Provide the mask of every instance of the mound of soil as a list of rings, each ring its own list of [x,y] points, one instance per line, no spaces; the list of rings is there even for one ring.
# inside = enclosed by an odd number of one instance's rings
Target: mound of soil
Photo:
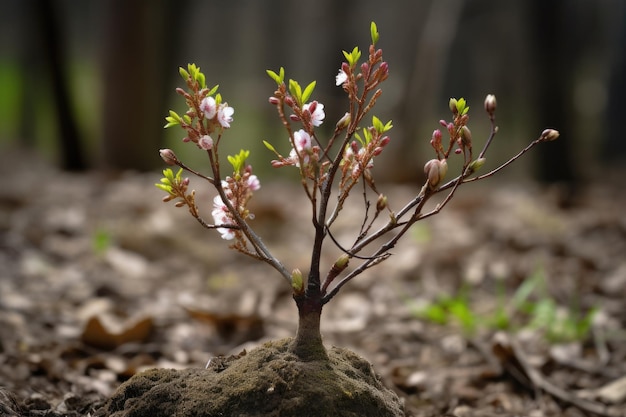
[[[128,417],[158,416],[204,417],[227,416],[360,416],[395,417],[404,416],[403,407],[399,398],[393,391],[385,388],[369,362],[348,350],[334,347],[328,350],[328,360],[304,362],[288,351],[290,338],[274,342],[269,342],[239,357],[217,358],[208,369],[153,369],[138,374],[123,384],[118,389],[96,416]]]

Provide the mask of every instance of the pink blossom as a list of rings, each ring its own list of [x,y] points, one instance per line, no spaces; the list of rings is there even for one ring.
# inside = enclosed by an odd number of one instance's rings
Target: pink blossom
[[[308,110],[311,115],[311,123],[316,127],[320,126],[323,122],[324,118],[325,118],[324,105],[315,101],[303,105],[303,110]]]
[[[223,225],[231,223],[228,209],[219,195],[214,197],[213,204],[214,208],[212,212],[213,219],[216,225]],[[231,240],[236,236],[233,229],[218,227],[220,228],[215,229],[221,234],[222,239]]]
[[[217,113],[217,118],[222,127],[229,128],[230,124],[233,120],[234,108],[230,107],[225,103],[219,106]]]
[[[298,156],[299,154],[305,164],[308,164],[309,158],[308,150],[311,149],[311,137],[305,130],[301,129],[298,131],[294,132],[294,136],[295,148],[291,150],[289,158],[288,158],[291,163],[297,167],[300,167],[300,159]]]
[[[248,188],[252,191],[256,191],[260,189],[260,182],[257,176],[255,175],[250,175],[250,176],[247,181]]]
[[[340,69],[338,74],[336,77],[336,85],[338,86],[342,85],[348,80],[348,76],[345,71],[342,70],[344,69]]]
[[[208,150],[212,149],[213,145],[213,141],[211,137],[209,135],[205,135],[201,137],[200,137],[198,141],[198,145],[201,149]]]
[[[210,120],[214,118],[217,113],[217,106],[214,97],[208,96],[203,99],[200,104],[200,110],[203,111],[205,118]]]
[[[298,152],[311,148],[311,140],[310,136],[303,128],[298,131],[294,132],[294,141]]]

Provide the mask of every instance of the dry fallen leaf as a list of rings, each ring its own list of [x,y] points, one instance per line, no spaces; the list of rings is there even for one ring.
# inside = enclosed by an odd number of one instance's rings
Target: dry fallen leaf
[[[153,327],[153,320],[149,317],[136,321],[127,322],[117,331],[111,330],[105,326],[100,317],[96,316],[89,319],[81,335],[81,339],[84,343],[94,347],[110,350],[129,342],[144,342],[149,336]]]

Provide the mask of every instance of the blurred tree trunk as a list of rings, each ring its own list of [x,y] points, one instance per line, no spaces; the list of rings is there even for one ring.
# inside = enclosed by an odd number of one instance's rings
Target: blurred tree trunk
[[[172,40],[178,32],[176,28],[181,11],[176,11],[174,1],[170,0],[155,2],[148,0],[109,0],[108,5],[108,14],[105,25],[103,58],[104,84],[104,106],[102,148],[103,152],[103,163],[106,168],[148,170],[161,165],[158,150],[166,113],[165,99],[168,87],[167,76],[172,70],[167,61],[172,54]]]
[[[537,124],[542,127],[558,129],[561,134],[560,139],[543,145],[538,153],[537,178],[543,182],[574,185],[577,177],[573,164],[573,140],[575,136],[571,130],[573,110],[572,86],[573,82],[573,62],[580,53],[582,36],[577,34],[576,22],[572,22],[569,15],[570,8],[567,0],[534,0],[526,3],[529,7],[527,16],[529,27],[533,28],[531,40],[534,67],[536,71],[535,77],[537,81],[534,111],[537,115]]]
[[[435,0],[428,4],[422,3],[422,8],[426,7],[424,24],[420,31],[416,33],[417,41],[412,55],[411,72],[407,81],[399,111],[399,125],[404,126],[402,147],[395,148],[393,163],[393,181],[415,183],[424,181],[423,170],[415,167],[415,155],[419,155],[420,141],[428,142],[429,137],[420,137],[420,131],[424,125],[438,127],[434,104],[446,99],[441,94],[445,80],[445,75],[449,64],[452,45],[457,33],[457,28],[463,12],[464,4],[463,0]]]
[[[605,136],[603,153],[602,158],[612,162],[624,162],[626,155],[626,142],[624,138],[622,118],[626,111],[626,107],[624,99],[624,94],[626,91],[626,4],[622,3],[615,5],[617,18],[615,20],[617,24],[616,33],[616,43],[613,48],[615,53],[610,70],[610,76],[608,88],[609,95],[608,98],[606,119],[607,123],[607,129],[603,132]]]
[[[49,82],[52,88],[52,95],[57,117],[59,147],[62,169],[77,171],[86,169],[82,144],[70,98],[67,76],[67,69],[66,44],[63,40],[61,34],[62,22],[54,0],[39,0],[32,4],[32,12],[36,20],[35,29],[39,38],[39,43],[43,47],[39,50],[44,54],[45,72],[50,75]]]

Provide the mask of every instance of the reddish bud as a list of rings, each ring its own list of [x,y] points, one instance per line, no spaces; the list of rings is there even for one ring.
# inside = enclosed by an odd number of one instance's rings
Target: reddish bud
[[[289,116],[290,120],[295,122],[300,121],[300,119],[297,115],[293,114],[292,114]]]
[[[270,104],[274,105],[278,105],[280,102],[280,101],[277,97],[271,96],[268,100]]]
[[[439,121],[439,124],[445,128],[447,129],[448,127],[448,122],[444,121],[446,120],[443,120],[443,119]]]
[[[439,148],[442,138],[442,133],[439,129],[435,129],[433,132],[431,140],[431,144],[436,148]]]
[[[291,107],[294,105],[294,101],[292,97],[291,96],[287,96],[284,101],[285,101],[286,104]]]
[[[379,146],[384,147],[389,144],[390,140],[391,140],[390,137],[386,136],[385,136],[380,140],[379,145]]]
[[[180,162],[174,152],[170,149],[159,149],[159,154],[166,164],[171,166],[176,165]]]
[[[382,62],[379,67],[380,74],[379,77],[379,81],[383,81],[386,79],[387,79],[389,72],[389,67],[387,62]]]
[[[361,65],[361,72],[363,73],[367,73],[369,69],[369,64],[367,62],[363,62]]]
[[[341,68],[344,73],[349,74],[350,72],[350,67],[348,63],[344,62],[343,61]]]

